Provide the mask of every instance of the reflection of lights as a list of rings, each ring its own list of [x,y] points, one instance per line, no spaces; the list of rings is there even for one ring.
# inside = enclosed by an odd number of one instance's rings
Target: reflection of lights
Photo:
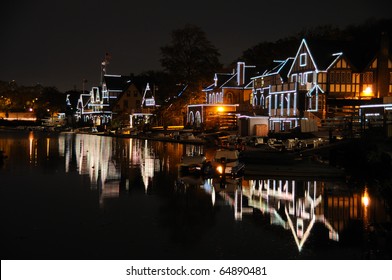
[[[214,206],[215,204],[216,199],[216,195],[214,187],[212,187],[211,194],[212,205]]]
[[[29,150],[30,164],[32,160],[33,145],[34,135],[32,131],[30,131],[29,136]]]
[[[50,147],[50,138],[46,138],[46,156],[49,157]]]
[[[362,198],[362,203],[365,207],[369,207],[368,206],[370,202],[370,200],[367,190],[367,189],[366,187],[363,195]]]

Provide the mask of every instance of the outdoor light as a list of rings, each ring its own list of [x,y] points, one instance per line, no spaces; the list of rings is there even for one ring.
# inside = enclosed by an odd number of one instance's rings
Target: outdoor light
[[[219,165],[219,167],[218,165],[216,169],[219,174],[222,174],[223,173],[223,169],[222,165]]]
[[[371,86],[367,86],[369,87],[365,87],[367,88],[363,91],[364,95],[372,95],[373,91],[372,92],[372,87]]]

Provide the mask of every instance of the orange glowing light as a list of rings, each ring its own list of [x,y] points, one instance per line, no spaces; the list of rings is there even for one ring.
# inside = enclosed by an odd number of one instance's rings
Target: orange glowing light
[[[367,191],[366,188],[362,197],[362,203],[365,207],[369,207],[368,206],[370,203],[370,199]]]
[[[224,111],[224,107],[218,107],[217,110],[219,112],[223,112]]]
[[[372,88],[373,87],[369,86],[365,88],[363,92],[363,94],[368,96],[373,94]]]

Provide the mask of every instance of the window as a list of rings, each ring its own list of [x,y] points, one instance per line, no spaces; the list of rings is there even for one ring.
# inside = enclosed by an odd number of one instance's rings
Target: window
[[[297,83],[297,74],[293,74],[291,77],[291,82],[295,83],[296,81]]]
[[[329,76],[330,80],[330,83],[334,83],[335,81],[335,73],[333,72],[331,72]]]
[[[299,73],[298,80],[298,81],[301,85],[305,84],[303,82],[302,73]]]
[[[123,108],[126,109],[128,108],[128,100],[123,100]]]
[[[232,104],[233,102],[233,94],[232,93],[228,93],[227,98],[227,104]]]
[[[351,83],[351,74],[352,73],[348,72],[346,74],[346,81],[347,83]]]
[[[300,55],[300,66],[306,66],[307,64],[307,55],[308,54],[304,53]]]
[[[257,104],[258,98],[257,100],[257,96],[256,93],[253,97],[253,106],[259,105]]]
[[[371,84],[373,81],[373,73],[371,72],[365,72],[363,75],[363,83],[366,83]]]

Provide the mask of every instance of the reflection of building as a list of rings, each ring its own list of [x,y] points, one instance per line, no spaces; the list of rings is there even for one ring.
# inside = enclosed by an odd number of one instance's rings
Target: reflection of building
[[[61,134],[60,138],[66,148],[63,148],[65,159],[65,169],[68,173],[71,170],[70,165],[74,158],[76,159],[76,169],[79,174],[89,176],[91,187],[99,189],[100,194],[100,202],[103,202],[103,199],[109,197],[117,197],[119,193],[120,171],[112,157],[112,138],[108,137],[98,137],[94,135],[84,134],[78,134],[74,135],[70,134]]]
[[[328,230],[330,239],[335,240],[339,239],[338,233],[332,226],[324,214],[323,190],[323,186],[322,182],[310,181],[280,180],[274,179],[261,179],[259,180],[236,180],[240,185],[231,189],[231,196],[229,191],[224,191],[222,197],[226,199],[234,208],[234,215],[236,220],[242,220],[243,214],[249,213],[253,213],[253,208],[259,209],[263,213],[270,214],[270,223],[281,226],[285,229],[291,231],[299,251],[301,251],[315,223],[322,223]],[[242,203],[245,196],[248,202],[246,206]]]
[[[244,214],[254,214],[253,209],[258,209],[261,213],[269,215],[271,225],[278,225],[291,232],[299,251],[301,251],[316,224],[322,224],[326,230],[329,240],[340,241],[344,235],[348,239],[353,237],[349,233],[351,225],[359,221],[364,231],[369,224],[376,225],[388,221],[389,217],[382,202],[376,199],[372,202],[366,189],[363,193],[355,193],[341,187],[334,189],[331,183],[327,182],[278,179],[262,179],[252,180],[236,179],[228,183],[224,190],[219,191],[220,196],[233,208],[235,220],[241,221]]]

